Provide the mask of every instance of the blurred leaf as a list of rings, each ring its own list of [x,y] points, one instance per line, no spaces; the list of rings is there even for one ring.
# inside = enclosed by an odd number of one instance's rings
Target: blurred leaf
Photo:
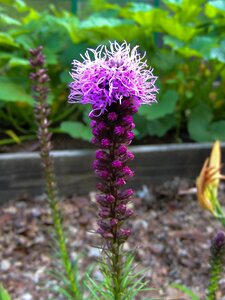
[[[134,11],[128,7],[129,8],[126,7],[122,9],[121,10],[120,15],[124,17],[127,20],[132,20],[142,26],[142,30],[147,31],[149,36],[154,31],[158,31],[161,23],[163,19],[165,19],[169,16],[169,12],[164,10],[158,9],[156,8],[145,11]]]
[[[69,15],[68,11],[66,17],[62,18],[57,18],[56,21],[59,24],[64,27],[67,31],[71,39],[74,43],[76,43],[80,42],[81,39],[80,34],[79,25],[79,21],[74,15],[70,14]]]
[[[165,33],[169,34],[179,40],[186,42],[190,40],[196,33],[197,29],[194,28],[196,27],[189,25],[184,25],[174,18],[170,17],[166,17],[168,18],[159,18],[159,20],[157,20],[160,26],[161,26]]]
[[[167,4],[174,4],[180,6],[181,6],[181,5],[183,1],[184,0],[164,0],[163,2]]]
[[[139,114],[139,111],[138,114],[134,115],[134,120],[136,127],[135,126],[136,133],[135,135],[137,139],[140,139],[146,136],[147,134],[148,136],[148,126],[147,126],[149,121],[142,115]]]
[[[0,0],[0,4],[1,3],[8,5],[11,5],[13,2],[13,0]]]
[[[224,40],[220,43],[220,47],[211,49],[210,56],[210,58],[215,59],[216,59],[221,62],[225,63],[225,40]]]
[[[87,28],[104,27],[116,27],[121,25],[132,24],[134,23],[130,20],[122,20],[118,18],[105,18],[98,16],[92,15],[89,19],[85,20],[80,24],[80,28]]]
[[[26,24],[34,20],[38,20],[40,18],[40,14],[35,10],[31,8],[30,9],[27,15],[23,18],[23,22]]]
[[[129,10],[132,12],[144,12],[149,11],[154,8],[152,5],[146,3],[130,2],[129,5]]]
[[[217,38],[213,37],[203,36],[196,36],[191,42],[189,47],[195,50],[201,54],[205,59],[208,59],[210,57],[210,53],[211,49],[217,46],[218,45]]]
[[[225,140],[225,120],[215,121],[217,122],[212,122],[213,118],[213,114],[209,107],[205,104],[201,103],[196,106],[192,112],[188,123],[188,128],[190,135],[195,141],[199,142],[214,141],[218,139],[222,141],[223,140]]]
[[[148,132],[148,134],[153,135],[160,137],[164,136],[169,130],[176,126],[176,119],[174,115],[175,114],[170,114],[156,120],[149,121],[147,126]]]
[[[5,14],[1,13],[0,14],[0,24],[3,25],[18,25],[16,26],[22,25],[20,24],[22,23],[17,20]]]
[[[0,45],[1,45],[11,46],[18,47],[17,43],[14,40],[11,35],[7,34],[9,33],[0,32]]]
[[[26,92],[21,83],[17,83],[13,81],[6,77],[0,77],[0,101],[18,102],[16,101],[18,101],[27,103],[31,105],[32,105],[33,101],[32,97],[28,94]]]
[[[0,285],[0,300],[11,300],[11,298],[7,291],[4,289],[2,285]]]
[[[27,51],[29,50],[29,49],[34,47],[34,44],[31,38],[27,33],[27,35],[23,34],[20,35],[15,38],[15,39],[17,43]]]
[[[29,61],[26,59],[21,58],[17,57],[12,57],[9,61],[9,65],[11,68],[16,67],[28,67],[29,65]]]
[[[5,60],[5,59],[9,59],[13,56],[9,53],[1,51],[0,54],[0,59]]]
[[[75,60],[81,60],[81,56],[80,55],[85,53],[86,51],[90,46],[89,44],[85,42],[78,43],[80,44],[69,43],[65,50],[61,53],[60,58],[59,58],[62,65],[63,65],[71,66],[72,61]]]
[[[89,141],[91,140],[92,136],[91,130],[89,126],[85,126],[85,125],[79,122],[67,121],[65,121],[61,123],[59,130],[59,132],[68,134],[69,135],[74,138],[79,138],[84,140]]]
[[[212,121],[213,115],[210,109],[206,104],[201,103],[195,107],[191,113],[188,124],[188,130],[191,137],[192,138],[196,141],[200,142],[211,141],[211,135],[209,130],[210,122]]]
[[[175,288],[183,292],[193,300],[200,300],[200,298],[190,289],[184,285],[178,284],[174,284],[170,285],[174,288]]]
[[[218,121],[213,123],[212,124],[210,128],[210,130],[212,134],[213,140],[218,140],[225,141],[225,120],[220,120],[222,121]]]
[[[5,131],[6,134],[11,137],[14,142],[18,144],[22,143],[21,142],[20,138],[16,135],[16,133],[11,130],[9,130]]]
[[[72,81],[72,79],[69,73],[70,70],[66,70],[64,71],[60,74],[60,78],[62,83],[67,84]]]
[[[90,104],[81,106],[83,113],[83,120],[85,124],[89,126],[90,122],[89,114],[92,109]]]
[[[223,0],[212,0],[214,1],[209,1],[208,4],[209,5],[213,6],[215,8],[224,12],[225,12],[225,1]]]
[[[50,51],[52,50],[48,48],[44,48],[43,51],[44,52],[47,64],[54,65],[56,65],[58,63],[58,59],[57,54],[52,51]]]
[[[164,116],[168,114],[170,114],[175,111],[177,100],[178,102],[178,93],[174,90],[167,90],[163,95],[159,103],[155,103],[150,106],[150,107],[147,105],[142,105],[139,110],[139,114],[145,116],[147,120],[154,120]]]
[[[208,18],[213,18],[218,14],[223,14],[224,16],[225,12],[225,4],[224,0],[213,0],[215,1],[210,1],[206,4],[205,8],[205,12],[206,16],[210,17]]]
[[[25,12],[29,10],[29,6],[22,0],[14,0],[13,3],[15,5],[13,5],[17,10],[19,12]]]
[[[166,71],[166,72],[171,71],[176,68],[176,66],[180,64],[181,60],[181,58],[176,53],[171,51],[169,52],[168,52],[161,50],[160,52],[156,52],[154,56],[152,57],[151,62],[151,63],[155,65],[158,71],[159,70]],[[157,83],[158,85],[158,81],[157,79]]]
[[[90,2],[91,6],[91,10],[94,11],[99,11],[101,12],[108,9],[118,9],[119,7],[119,5],[110,3],[108,1],[104,0],[91,0]]]
[[[166,35],[168,36],[164,36],[163,39],[163,40],[165,44],[170,46],[175,50],[179,49],[180,48],[184,47],[185,43],[181,41],[174,37],[170,36]]]

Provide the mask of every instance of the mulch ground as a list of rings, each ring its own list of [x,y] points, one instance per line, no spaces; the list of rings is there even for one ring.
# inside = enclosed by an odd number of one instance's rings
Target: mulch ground
[[[136,193],[134,204],[135,215],[129,223],[133,230],[133,235],[125,245],[126,250],[135,249],[138,269],[146,268],[146,279],[150,281],[150,286],[158,290],[153,295],[164,300],[185,300],[189,298],[170,286],[174,282],[184,284],[192,289],[199,295],[200,299],[204,299],[204,292],[208,282],[210,246],[210,241],[217,231],[223,229],[221,224],[207,212],[202,210],[197,203],[195,194],[185,193],[193,184],[185,180],[175,179],[160,186],[146,186]],[[33,199],[23,196],[0,207],[0,280],[11,295],[13,300],[47,300],[52,298],[52,290],[56,283],[49,273],[53,264],[52,256],[53,251],[49,244],[52,222],[45,195]],[[76,258],[78,254],[82,254],[79,265],[81,272],[86,269],[99,258],[100,254],[95,245],[99,243],[98,237],[92,233],[96,226],[97,211],[94,192],[84,197],[75,195],[69,198],[62,198],[60,204],[64,217],[64,223],[67,231],[72,257]],[[225,276],[220,282],[220,288],[217,296],[218,300],[225,300]],[[221,185],[220,195],[221,203],[225,205],[225,186]],[[100,279],[101,275],[96,266],[93,276]],[[149,292],[148,300],[154,293]]]

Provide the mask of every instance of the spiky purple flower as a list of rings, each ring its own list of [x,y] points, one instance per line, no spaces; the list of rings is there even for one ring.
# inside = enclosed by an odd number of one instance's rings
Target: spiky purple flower
[[[131,49],[130,45],[125,42],[121,45],[115,42],[110,44],[109,50],[106,46],[101,45],[95,49],[89,49],[85,54],[83,63],[74,59],[71,75],[74,81],[70,85],[71,91],[69,97],[69,102],[72,103],[92,104],[93,108],[92,113],[97,116],[107,112],[113,103],[117,103],[121,104],[124,100],[129,98],[135,105],[134,109],[141,104],[151,104],[152,102],[156,102],[156,93],[158,90],[155,84],[157,77],[152,74],[153,70],[147,68],[147,62],[143,58],[138,51],[138,46]],[[114,121],[116,120],[115,112],[108,115],[109,120]]]
[[[133,161],[134,155],[127,148],[134,138],[133,130],[135,126],[132,116],[137,112],[141,104],[150,104],[156,101],[156,94],[158,90],[155,84],[157,77],[153,75],[152,70],[147,68],[147,63],[138,52],[138,46],[131,49],[130,45],[125,42],[121,45],[116,42],[110,44],[109,50],[106,46],[99,46],[96,50],[90,49],[86,52],[83,62],[73,61],[73,68],[71,74],[74,81],[70,84],[71,91],[69,97],[69,102],[73,103],[92,104],[92,109],[90,114],[93,137],[92,142],[100,149],[96,153],[96,158],[93,165],[96,174],[100,181],[97,186],[101,193],[97,198],[97,201],[100,206],[98,226],[97,232],[105,238],[109,247],[115,255],[118,250],[115,245],[118,247],[130,236],[131,230],[124,225],[125,220],[129,218],[134,212],[128,206],[133,194],[133,189],[120,190],[134,174],[128,165],[129,161]],[[118,261],[114,266],[118,269]]]

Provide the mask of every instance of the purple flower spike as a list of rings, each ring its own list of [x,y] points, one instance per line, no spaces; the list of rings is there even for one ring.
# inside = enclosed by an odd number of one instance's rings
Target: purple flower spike
[[[116,42],[110,43],[110,47],[103,46],[99,46],[96,50],[90,49],[86,52],[83,58],[84,62],[74,61],[71,74],[73,81],[70,85],[69,103],[73,103],[92,104],[92,109],[89,115],[91,122],[92,132],[94,136],[92,142],[101,149],[96,152],[96,158],[93,165],[96,174],[101,181],[96,185],[100,192],[97,198],[97,202],[100,207],[99,214],[98,228],[97,232],[104,238],[108,249],[116,254],[121,244],[124,243],[131,233],[130,229],[123,229],[124,223],[134,212],[125,205],[130,202],[134,191],[130,189],[121,190],[128,180],[133,177],[134,173],[127,164],[134,159],[134,155],[127,148],[134,138],[133,130],[135,126],[133,120],[133,116],[142,104],[150,104],[156,101],[156,93],[159,91],[155,85],[156,78],[153,74],[153,70],[147,67],[147,63],[140,54],[137,46],[131,49],[130,45],[125,42],[121,45]]]

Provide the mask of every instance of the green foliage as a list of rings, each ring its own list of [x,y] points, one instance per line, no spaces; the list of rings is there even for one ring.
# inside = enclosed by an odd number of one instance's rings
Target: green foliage
[[[136,296],[141,294],[142,292],[147,291],[154,290],[147,287],[148,282],[144,280],[144,271],[136,272],[135,274],[134,267],[134,258],[133,254],[125,253],[124,258],[121,277],[121,282],[122,290],[119,299],[124,300],[134,300]],[[115,300],[113,275],[110,262],[110,257],[111,253],[107,253],[100,263],[100,270],[104,278],[103,281],[96,281],[89,276],[87,277],[88,279],[87,286],[91,294],[91,300],[100,300],[104,299]],[[150,299],[147,300],[158,300],[152,298]]]
[[[79,122],[65,121],[63,122],[62,122],[60,127],[59,130],[62,133],[66,133],[72,137],[75,138],[81,138],[84,140],[90,141],[90,140],[92,136],[91,130],[89,126],[86,126]]]
[[[0,285],[0,300],[11,300],[11,298],[7,291],[5,290],[1,284]]]
[[[87,282],[87,277],[89,277],[93,274],[94,265],[89,266],[84,275],[82,276],[79,271],[78,268],[80,257],[78,257],[74,262],[73,260],[72,271],[73,275],[76,283],[79,288],[79,296],[78,294],[76,298],[70,291],[71,291],[71,285],[66,275],[59,270],[53,270],[51,273],[53,277],[57,280],[58,285],[54,285],[52,289],[52,293],[53,292],[59,296],[63,297],[63,299],[70,300],[78,299],[81,300],[85,298],[87,300],[91,300],[88,295]],[[60,256],[60,253],[57,254]]]
[[[174,285],[170,285],[173,287],[183,292],[184,292],[185,295],[189,296],[191,300],[200,300],[200,298],[190,289],[184,285],[178,284],[172,284]]]
[[[218,121],[216,122],[212,122],[213,118],[213,116],[212,112],[208,106],[202,103],[201,103],[195,107],[192,112],[189,119],[188,128],[191,135],[194,139],[198,141],[203,142],[207,140],[209,141],[220,140],[225,140],[225,120]]]
[[[27,61],[27,52],[30,47],[35,47],[41,43],[44,47],[50,76],[52,80],[51,93],[52,116],[51,114],[53,131],[66,133],[77,138],[89,139],[88,129],[84,127],[82,118],[85,108],[78,105],[71,105],[79,108],[68,108],[66,104],[68,92],[66,88],[70,80],[68,73],[73,59],[80,59],[79,53],[84,53],[87,47],[95,47],[100,43],[107,44],[109,40],[117,40],[121,42],[125,39],[133,45],[139,44],[142,52],[146,51],[149,62],[155,69],[154,73],[160,78],[160,93],[158,99],[159,104],[155,104],[151,107],[143,106],[137,117],[137,138],[152,135],[162,136],[170,132],[175,140],[182,139],[182,132],[188,131],[190,139],[201,142],[217,139],[224,140],[225,104],[224,98],[225,70],[225,14],[224,1],[186,0],[164,0],[164,4],[157,8],[137,1],[122,6],[104,1],[90,1],[90,5],[86,9],[86,19],[81,19],[67,11],[59,10],[51,4],[50,9],[41,14],[22,0],[11,1],[1,0],[3,9],[1,13],[1,25],[3,29],[0,34],[0,77],[5,79],[0,81],[0,115],[4,122],[1,128],[7,138],[6,130],[12,130],[18,135],[33,135],[33,129],[32,123],[33,117],[32,110],[28,107],[33,105],[27,80],[29,69]],[[14,116],[14,122],[8,117],[7,108],[9,104],[14,112],[21,103],[26,103],[26,115],[20,108]],[[202,121],[200,110],[202,106],[206,106],[210,116],[210,122]],[[78,127],[84,131],[84,135],[76,133]],[[22,132],[25,127],[27,132]],[[76,124],[67,123],[72,121]]]

